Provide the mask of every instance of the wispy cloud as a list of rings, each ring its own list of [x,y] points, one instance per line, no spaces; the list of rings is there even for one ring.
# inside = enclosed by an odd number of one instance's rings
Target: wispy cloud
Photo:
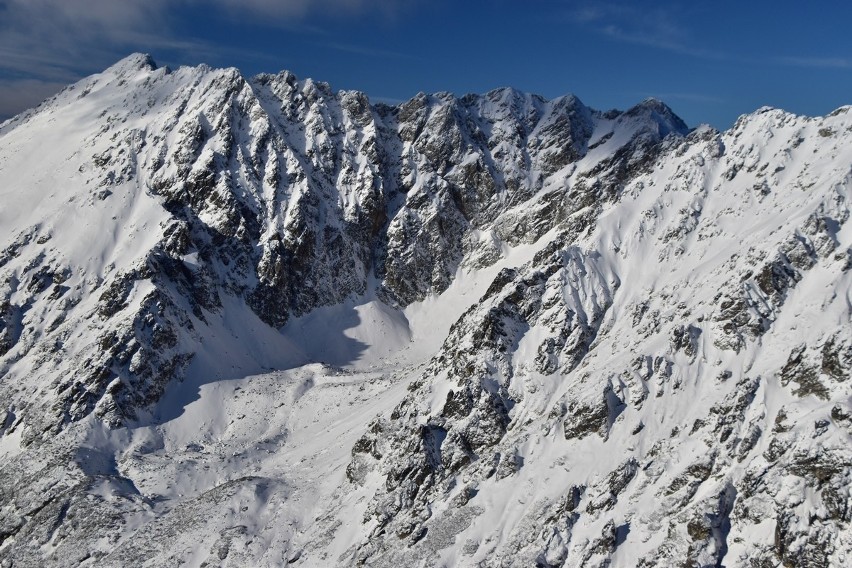
[[[694,47],[684,42],[668,37],[664,34],[654,33],[654,30],[646,31],[625,29],[617,25],[610,24],[600,28],[600,32],[606,36],[617,41],[656,48],[680,54],[703,59],[720,60],[730,59],[729,55],[723,52]]]
[[[310,22],[312,18],[380,17],[392,20],[418,0],[385,0],[378,2],[367,0],[88,0],[81,2],[66,0],[0,0],[0,115],[13,114],[34,105],[66,84],[104,68],[133,50],[178,54],[185,60],[221,59],[240,51],[256,60],[271,58],[266,54],[217,45],[199,38],[185,36],[174,28],[177,10],[200,10],[248,20],[256,25],[275,27],[317,38],[325,36],[323,30]],[[336,42],[323,42],[328,48],[375,57],[405,57],[398,53]]]
[[[312,13],[333,14],[340,16],[348,16],[368,12],[378,13],[385,17],[396,18],[411,5],[415,4],[418,0],[384,0],[380,1],[370,0],[189,0],[190,2],[199,3],[217,4],[221,7],[229,8],[243,14],[248,11],[268,17],[272,17],[286,22],[305,17]]]
[[[852,58],[831,56],[819,57],[796,56],[776,57],[733,52],[698,44],[687,22],[691,19],[681,5],[675,3],[661,4],[651,10],[630,5],[606,2],[598,2],[590,5],[578,7],[569,13],[569,19],[576,25],[586,27],[611,40],[628,44],[641,45],[703,60],[728,61],[744,64],[786,66],[820,69],[852,69]],[[715,102],[712,100],[691,99],[697,102]],[[670,94],[669,98],[679,98]]]
[[[575,24],[590,27],[598,33],[612,40],[624,43],[646,46],[703,59],[723,60],[729,57],[726,53],[696,46],[688,27],[684,24],[678,5],[661,6],[649,9],[628,5],[602,2],[579,8],[570,13],[569,17]]]
[[[7,77],[65,80],[71,77],[79,77],[80,70],[115,59],[116,49],[130,44],[144,33],[162,40],[168,37],[165,33],[153,33],[157,30],[169,30],[163,17],[167,2],[163,0],[127,0],[120,2],[112,0],[88,0],[84,10],[77,3],[58,0],[6,0],[0,3],[0,72]]]
[[[812,68],[833,69],[848,69],[852,68],[852,59],[840,57],[782,57],[777,59],[777,62],[783,65]]]

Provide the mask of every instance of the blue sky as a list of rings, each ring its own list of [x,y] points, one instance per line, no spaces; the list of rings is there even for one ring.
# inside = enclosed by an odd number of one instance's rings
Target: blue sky
[[[691,127],[704,122],[723,129],[731,126],[738,116],[768,104],[801,114],[820,115],[852,101],[852,4],[847,2],[728,1],[588,2],[565,0],[382,0],[0,0],[0,117],[7,117],[35,104],[68,83],[98,71],[133,51],[148,52],[159,64],[235,66],[248,75],[288,69],[297,75],[330,82],[334,89],[361,89],[374,99],[397,103],[421,91],[482,92],[509,85],[550,98],[572,92],[594,109],[626,108],[651,95],[666,101]]]

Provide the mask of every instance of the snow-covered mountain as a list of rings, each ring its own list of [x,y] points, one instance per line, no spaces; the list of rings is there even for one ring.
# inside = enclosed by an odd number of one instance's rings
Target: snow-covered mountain
[[[0,126],[0,565],[213,566],[847,566],[852,560],[852,381],[852,106],[815,119],[766,108],[741,118],[729,132],[689,128],[661,102],[649,99],[625,112],[592,110],[573,96],[550,100],[504,88],[481,95],[422,94],[395,108],[285,72],[246,79],[235,69],[158,68],[148,56],[133,55]]]

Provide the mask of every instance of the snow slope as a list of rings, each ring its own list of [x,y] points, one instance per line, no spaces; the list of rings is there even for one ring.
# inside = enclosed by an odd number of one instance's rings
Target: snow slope
[[[664,104],[650,99],[625,112],[592,110],[571,95],[550,101],[505,88],[480,96],[420,95],[397,107],[370,104],[365,96],[283,73],[245,79],[235,69],[159,68],[146,56],[134,55],[0,126],[0,247],[0,562],[10,565],[377,566],[846,566],[852,554],[850,525],[852,322],[852,106],[816,119],[765,108],[741,118],[729,132],[687,128]]]

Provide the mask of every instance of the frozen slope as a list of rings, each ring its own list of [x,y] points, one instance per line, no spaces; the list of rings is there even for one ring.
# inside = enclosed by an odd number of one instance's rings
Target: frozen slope
[[[364,539],[342,558],[374,565],[741,566],[770,565],[844,566],[848,563],[852,538],[849,526],[850,424],[849,382],[852,359],[849,203],[852,191],[849,109],[819,121],[766,109],[743,119],[728,133],[697,130],[625,187],[619,202],[603,209],[594,225],[565,224],[565,232],[525,266],[501,273],[478,305],[455,323],[442,349],[392,412],[374,422],[354,447],[349,480],[373,495],[364,518]]]
[[[0,499],[0,563],[28,566],[268,566],[389,565],[452,566],[846,566],[852,554],[850,526],[852,321],[852,232],[848,220],[852,186],[852,110],[846,107],[818,119],[763,108],[724,132],[687,128],[664,104],[650,99],[625,112],[594,112],[572,95],[550,101],[509,89],[469,96],[420,95],[400,106],[371,105],[365,96],[283,73],[246,79],[235,70],[157,68],[147,56],[132,56],[0,126],[0,235]]]
[[[487,268],[503,257],[505,247],[534,242],[586,199],[611,198],[611,187],[602,186],[575,200],[564,194],[564,183],[580,162],[611,172],[615,183],[633,157],[654,154],[664,136],[685,133],[685,125],[660,102],[646,101],[624,113],[592,111],[572,95],[551,101],[506,89],[459,99],[447,94],[421,95],[398,107],[371,104],[361,92],[333,92],[328,85],[282,73],[245,79],[236,69],[158,68],[148,56],[134,54],[103,72],[71,86],[37,108],[0,125],[0,190],[4,198],[0,260],[0,372],[0,395],[7,419],[26,445],[38,444],[92,413],[113,426],[144,419],[172,384],[186,379],[189,393],[206,383],[317,361],[339,364],[366,360],[405,344],[405,322],[394,311],[446,290],[461,267]],[[393,322],[393,340],[345,334],[364,318]],[[334,320],[320,352],[312,336]],[[288,334],[277,333],[282,326],[301,317]]]

